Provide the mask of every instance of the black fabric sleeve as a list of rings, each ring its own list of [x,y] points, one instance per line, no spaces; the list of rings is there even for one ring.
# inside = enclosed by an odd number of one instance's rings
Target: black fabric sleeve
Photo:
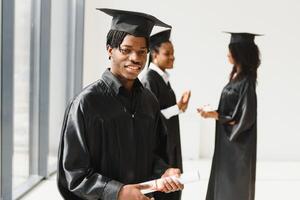
[[[230,125],[228,126],[232,126],[232,130],[230,134],[229,135],[229,139],[230,141],[234,141],[240,134],[246,131],[251,128],[254,123],[256,122],[257,110],[257,108],[255,86],[251,84],[248,82],[246,82],[244,87],[241,93],[240,97],[232,115],[230,116],[219,116],[219,123],[223,123],[221,124],[227,123],[233,121],[235,122],[234,125]]]
[[[86,142],[85,135],[88,134],[85,125],[85,119],[86,121],[81,103],[72,103],[68,112],[65,116],[60,147],[58,174],[58,182],[59,188],[63,187],[63,190],[70,192],[73,195],[82,199],[97,200],[95,199],[108,200],[117,200],[119,192],[123,184],[95,172],[91,163],[90,156]]]
[[[157,132],[156,145],[154,154],[155,160],[154,158],[153,174],[153,178],[160,178],[163,173],[170,167],[166,162],[167,158],[166,145],[167,147],[167,131],[166,126],[163,121],[162,118],[163,117],[161,113],[159,112],[157,115],[157,121],[158,119],[157,128]]]
[[[239,101],[239,105],[238,105],[236,114],[237,116],[236,123],[233,125],[231,134],[229,138],[230,142],[236,139],[241,133],[245,132],[251,128],[256,123],[257,113],[257,108],[256,95],[254,86],[247,84],[245,90],[242,95]]]

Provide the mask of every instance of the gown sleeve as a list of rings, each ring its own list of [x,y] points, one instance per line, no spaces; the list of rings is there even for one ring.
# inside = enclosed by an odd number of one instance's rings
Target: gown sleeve
[[[153,174],[153,178],[160,178],[163,173],[170,167],[166,162],[167,158],[166,145],[167,147],[167,130],[166,126],[163,121],[162,118],[163,117],[161,113],[159,111],[158,116],[157,135],[156,141],[156,145],[154,155],[154,161]]]
[[[64,185],[64,189],[66,189],[73,194],[74,194],[82,199],[88,199],[117,200],[119,192],[123,184],[95,172],[92,165],[89,150],[87,146],[85,135],[87,134],[85,123],[86,118],[81,104],[72,103],[65,116],[62,134],[62,140],[60,148],[59,158],[58,179],[59,185]]]
[[[232,126],[231,132],[228,136],[230,141],[233,141],[237,139],[240,134],[252,128],[252,126],[256,123],[257,109],[256,94],[255,89],[255,85],[248,82],[246,82],[244,87],[241,93],[240,97],[232,115],[230,116],[220,116],[219,119],[220,123],[227,123],[234,120],[235,124],[233,125],[229,125],[227,126]]]

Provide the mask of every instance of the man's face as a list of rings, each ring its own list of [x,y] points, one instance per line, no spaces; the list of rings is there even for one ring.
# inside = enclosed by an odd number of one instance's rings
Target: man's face
[[[120,48],[114,48],[108,47],[108,53],[111,58],[111,72],[121,78],[127,80],[135,80],[144,67],[147,59],[147,50],[146,39],[143,37],[137,37],[130,35],[126,35],[122,43],[121,42]]]

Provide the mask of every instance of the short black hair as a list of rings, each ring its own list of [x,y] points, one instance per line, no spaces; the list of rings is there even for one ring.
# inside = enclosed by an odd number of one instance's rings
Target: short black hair
[[[122,31],[114,30],[110,30],[107,35],[106,47],[117,48],[119,47],[128,33]]]
[[[124,39],[129,33],[122,31],[114,30],[110,30],[107,35],[106,47],[108,48],[108,46],[112,48],[119,48]],[[148,49],[149,47],[149,38],[145,37],[146,41],[146,45]]]

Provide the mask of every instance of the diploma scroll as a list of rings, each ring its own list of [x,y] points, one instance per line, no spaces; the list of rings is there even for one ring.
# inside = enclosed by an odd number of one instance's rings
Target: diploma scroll
[[[207,105],[205,105],[202,107],[203,111],[208,112],[210,112],[215,110],[217,109],[213,109],[208,103]]]
[[[175,176],[170,176],[170,178],[174,180],[178,180],[181,184],[185,184],[195,182],[200,180],[200,175],[199,170],[195,170],[195,171],[188,172],[181,174],[181,176],[179,178]],[[152,180],[147,182],[139,183],[142,185],[148,185],[149,187],[145,189],[141,190],[141,193],[146,194],[157,191],[156,188],[156,181],[159,180],[159,179],[155,180]]]

